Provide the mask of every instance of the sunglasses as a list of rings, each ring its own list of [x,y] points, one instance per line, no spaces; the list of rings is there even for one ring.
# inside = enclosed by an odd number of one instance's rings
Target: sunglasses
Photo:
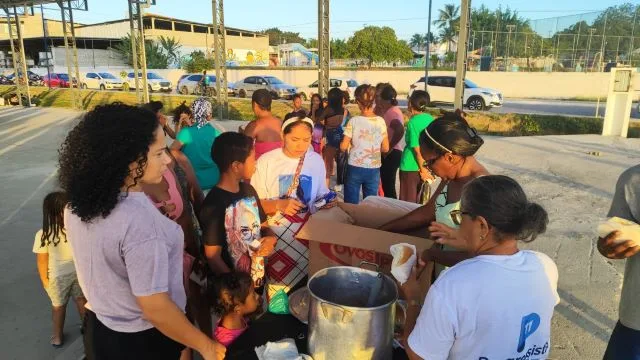
[[[423,166],[423,167],[430,168],[444,155],[440,155],[432,159],[426,160],[424,161]]]
[[[454,224],[459,226],[460,225],[461,225],[463,215],[472,215],[468,212],[467,212],[460,210],[452,210],[450,213],[451,218]]]

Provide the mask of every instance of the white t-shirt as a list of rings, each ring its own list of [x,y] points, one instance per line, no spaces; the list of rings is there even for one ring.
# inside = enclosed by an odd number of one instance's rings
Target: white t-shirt
[[[381,145],[384,138],[387,137],[387,127],[383,118],[378,116],[371,117],[355,116],[349,120],[348,124],[344,129],[344,135],[351,138],[351,147],[349,155],[348,164],[352,166],[367,168],[377,168],[381,167]]]
[[[430,360],[486,359],[536,360],[548,358],[551,347],[550,341],[551,321],[555,305],[560,301],[557,291],[558,272],[555,263],[546,255],[532,251],[520,251],[510,256],[482,255],[462,262],[443,272],[429,290],[414,329],[408,339],[409,346],[418,356]]]
[[[59,237],[54,239],[50,239],[51,243],[47,244],[43,247],[41,247],[41,238],[43,231],[39,230],[36,234],[33,249],[33,253],[49,253],[48,264],[48,273],[49,279],[53,279],[62,276],[74,273],[75,269],[71,245],[68,241],[65,234],[61,233]],[[58,242],[54,247],[53,241]]]
[[[299,159],[290,158],[284,154],[282,148],[279,148],[266,153],[259,158],[256,164],[256,171],[252,177],[251,184],[255,189],[261,199],[277,199],[286,195],[291,184],[299,162]],[[320,155],[312,151],[307,151],[299,179],[299,183],[298,190],[293,192],[290,196],[298,199],[312,208],[311,211],[315,213],[315,208],[312,207],[313,202],[318,198],[330,192],[326,185],[326,171],[324,162]]]

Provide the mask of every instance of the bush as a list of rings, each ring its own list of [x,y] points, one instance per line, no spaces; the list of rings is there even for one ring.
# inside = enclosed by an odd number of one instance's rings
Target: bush
[[[603,123],[602,118],[586,117],[572,117],[552,115],[527,114],[499,114],[488,112],[472,112],[467,115],[468,122],[481,133],[493,135],[508,136],[572,135],[583,134],[601,134]],[[138,104],[135,92],[80,90],[82,107],[85,111],[92,109],[96,106],[111,103],[116,101],[132,105]],[[72,108],[71,89],[49,89],[45,87],[31,87],[32,103],[45,106]],[[250,101],[245,99],[229,98],[229,119],[250,121],[254,119]],[[196,97],[173,94],[153,93],[150,99],[164,102],[164,112],[168,114],[183,101],[192,102]],[[272,112],[277,117],[282,118],[293,109],[289,102],[273,101],[272,106]],[[640,138],[640,123],[632,122],[627,137]],[[0,85],[0,96],[6,97],[15,92],[15,86]],[[352,115],[359,115],[359,110],[355,104],[346,106]],[[428,112],[436,118],[443,112],[437,108],[430,108]],[[213,98],[214,117],[217,117],[217,104]],[[405,112],[405,122],[410,118]]]

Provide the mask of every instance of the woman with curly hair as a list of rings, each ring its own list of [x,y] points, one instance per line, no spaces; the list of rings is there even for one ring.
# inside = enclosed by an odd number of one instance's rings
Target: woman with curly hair
[[[141,108],[117,104],[98,107],[85,115],[65,139],[59,154],[59,179],[61,187],[67,193],[69,204],[65,210],[65,227],[72,246],[79,282],[88,301],[85,319],[85,351],[89,359],[178,359],[184,346],[198,350],[205,359],[223,359],[225,351],[223,347],[210,339],[191,324],[184,314],[186,302],[182,273],[184,235],[179,225],[162,215],[142,191],[144,185],[159,184],[171,160],[167,153],[162,127],[152,112]]]
[[[173,118],[174,128],[175,134],[178,134],[182,128],[189,127],[193,125],[193,114],[190,108],[184,100],[179,106],[174,109],[173,114]]]

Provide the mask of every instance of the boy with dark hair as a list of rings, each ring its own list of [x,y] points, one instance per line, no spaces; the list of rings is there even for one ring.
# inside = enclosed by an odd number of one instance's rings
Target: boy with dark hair
[[[292,98],[292,100],[293,110],[285,116],[284,120],[288,120],[289,118],[296,117],[306,117],[307,110],[306,112],[306,110],[302,108],[302,98],[300,94],[295,94]]]
[[[243,134],[228,132],[220,135],[212,147],[211,156],[220,169],[220,181],[209,193],[203,203],[199,218],[203,231],[204,251],[210,270],[217,275],[234,271],[250,272],[255,288],[262,288],[264,284],[264,259],[273,252],[277,239],[266,224],[266,217],[254,187],[242,181],[251,177],[255,171],[255,151],[253,147],[253,139]]]

